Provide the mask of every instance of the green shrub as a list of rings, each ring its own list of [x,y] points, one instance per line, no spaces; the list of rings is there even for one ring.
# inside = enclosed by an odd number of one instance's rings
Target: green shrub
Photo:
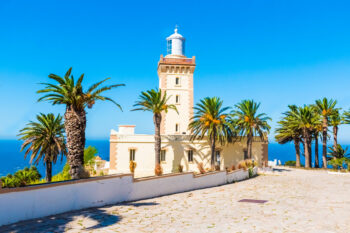
[[[14,175],[10,174],[6,175],[8,176],[2,177],[0,178],[2,182],[2,187],[7,188],[22,187],[39,181],[41,177],[41,176],[36,167],[32,166],[31,168],[26,167],[22,170],[18,170]]]
[[[296,161],[290,160],[291,161],[287,161],[283,164],[286,166],[296,166]]]
[[[251,167],[248,168],[249,178],[253,177],[253,168]]]

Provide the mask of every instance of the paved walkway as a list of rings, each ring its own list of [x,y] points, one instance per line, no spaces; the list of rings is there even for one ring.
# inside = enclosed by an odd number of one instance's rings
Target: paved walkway
[[[271,174],[265,174],[249,180],[237,183],[206,189],[156,198],[137,202],[92,209],[64,214],[38,220],[23,222],[0,228],[0,232],[6,231],[23,232],[156,232],[269,232],[350,232],[350,176],[331,175],[323,171],[313,171],[286,169],[282,169]],[[261,204],[237,202],[242,199],[252,199],[267,200],[268,202]]]

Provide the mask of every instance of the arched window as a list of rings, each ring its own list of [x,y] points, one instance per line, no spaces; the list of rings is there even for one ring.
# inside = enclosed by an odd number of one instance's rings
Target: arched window
[[[175,132],[179,132],[179,124],[175,124]]]
[[[175,85],[180,85],[180,78],[178,77],[176,77],[175,81]]]

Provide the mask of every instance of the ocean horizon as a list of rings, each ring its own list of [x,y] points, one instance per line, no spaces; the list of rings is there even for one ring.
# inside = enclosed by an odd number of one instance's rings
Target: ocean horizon
[[[12,174],[18,170],[22,169],[25,167],[29,167],[32,165],[29,163],[30,159],[30,155],[24,160],[24,152],[20,152],[20,150],[22,143],[21,141],[13,139],[2,139],[0,142],[0,146],[1,150],[0,154],[0,158],[2,162],[0,164],[0,177],[5,176],[10,173]],[[93,146],[97,148],[98,152],[98,156],[105,160],[109,160],[109,139],[97,139],[95,140],[86,140],[86,147]],[[64,156],[62,162],[60,157],[57,161],[53,166],[53,175],[59,173],[62,169],[66,162],[66,157]],[[41,160],[37,166],[40,173],[44,178],[45,175],[45,166]]]
[[[0,177],[5,176],[10,173],[12,174],[18,170],[31,166],[29,156],[24,160],[24,152],[20,152],[22,142],[14,139],[0,139],[0,146],[1,150],[0,154],[0,158],[2,162],[0,164]],[[269,160],[272,161],[275,159],[280,160],[282,164],[290,160],[295,160],[295,151],[293,143],[289,143],[282,145],[273,142],[269,143],[268,154]],[[93,140],[86,140],[86,147],[91,146],[96,147],[98,151],[98,155],[103,159],[109,161],[109,139],[97,139]],[[61,162],[61,158],[58,159],[57,163],[53,165],[53,174],[59,173],[62,169],[66,162],[66,158],[64,156]],[[40,173],[44,178],[45,175],[45,166],[41,160],[37,166]],[[322,145],[319,145],[319,155],[320,165],[322,162]],[[304,156],[301,156],[301,163],[305,164]],[[312,148],[312,152],[314,155],[314,145]],[[344,144],[343,147],[350,146]],[[301,154],[303,149],[301,145]],[[314,157],[312,161],[314,165]]]

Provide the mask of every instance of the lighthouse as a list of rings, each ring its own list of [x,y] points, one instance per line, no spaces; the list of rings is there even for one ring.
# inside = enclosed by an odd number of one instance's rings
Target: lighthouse
[[[184,135],[189,134],[188,126],[193,115],[193,76],[196,65],[194,56],[191,58],[187,58],[185,54],[185,38],[179,33],[177,28],[175,28],[174,33],[166,38],[167,44],[167,54],[164,58],[162,54],[158,63],[159,89],[167,93],[168,98],[170,95],[169,104],[175,104],[179,112],[173,111],[168,111],[167,113],[163,113],[161,125],[161,134],[170,135],[177,135],[179,134]]]

